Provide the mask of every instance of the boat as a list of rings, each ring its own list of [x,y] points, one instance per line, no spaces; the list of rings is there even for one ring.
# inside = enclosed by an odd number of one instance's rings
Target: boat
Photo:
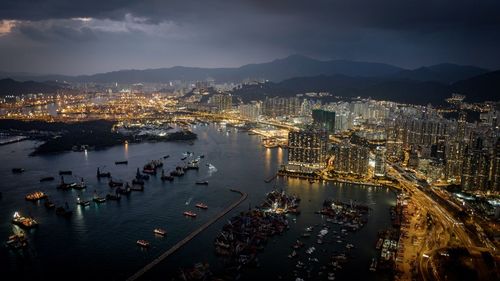
[[[38,227],[38,222],[32,218],[30,217],[25,217],[21,216],[18,212],[15,212],[12,221],[12,223],[20,227],[25,229],[29,229],[33,228]]]
[[[129,188],[129,190],[134,191],[144,191],[144,185],[131,185],[133,186]]]
[[[164,181],[168,180],[169,181],[173,181],[174,179],[175,178],[171,175],[165,175],[163,168],[162,171],[161,180]]]
[[[187,159],[187,156],[184,157],[180,159],[183,161]]]
[[[202,203],[198,203],[195,205],[197,208],[204,209],[208,209],[208,206],[206,204]]]
[[[193,217],[193,218],[197,216],[197,214],[191,211],[186,211],[182,214],[184,214],[184,216]]]
[[[127,181],[125,187],[118,187],[116,191],[119,194],[123,195],[127,195],[131,193],[131,190],[129,185]]]
[[[12,249],[22,249],[27,247],[28,245],[28,241],[24,234],[22,233],[18,233],[20,234],[14,234],[10,236],[6,242],[6,246]]]
[[[51,201],[47,198],[49,197],[47,197],[44,203],[44,205],[47,209],[51,209],[55,207],[55,204]]]
[[[204,158],[205,156],[203,154],[198,157],[200,158]]]
[[[100,178],[106,177],[109,178],[111,177],[111,173],[109,172],[101,172],[99,167],[98,169],[97,167],[97,176],[98,180]]]
[[[294,249],[292,253],[288,255],[288,258],[293,258],[297,256],[297,253]]]
[[[123,186],[123,182],[119,181],[114,181],[111,177],[108,184],[111,187],[121,187]]]
[[[136,244],[137,242],[137,246],[138,245],[144,248],[148,248],[150,245],[150,243],[146,240],[137,240]]]
[[[166,159],[170,157],[170,155],[167,155],[163,156],[163,159]]]
[[[117,194],[108,193],[106,196],[107,201],[108,200],[114,201],[118,201],[122,198],[121,197],[120,193],[117,192]],[[118,192],[118,189],[117,190]]]
[[[208,185],[208,181],[196,181],[196,184],[199,185]]]
[[[77,197],[77,205],[79,205],[83,207],[88,206],[90,205],[90,201],[86,200],[81,200],[80,197]]]
[[[153,230],[154,234],[155,234],[159,235],[164,236],[167,234],[166,230],[160,228],[156,228]]]
[[[25,200],[33,202],[35,202],[48,197],[46,194],[40,191],[38,191],[30,193],[25,196]]]
[[[70,209],[69,211],[69,207],[68,203],[65,203],[65,207],[59,206],[61,207],[57,207],[55,211],[56,215],[68,218],[72,216],[73,213]]]
[[[97,203],[102,203],[106,202],[106,198],[104,197],[102,197],[98,196],[97,192],[95,190],[94,195],[94,196],[92,200]]]
[[[70,170],[60,170],[59,173],[59,175],[72,175],[72,171]]]
[[[22,168],[13,168],[12,171],[12,173],[19,174],[24,172],[25,170]]]
[[[47,176],[49,177],[44,177],[40,179],[40,183],[41,182],[53,181],[55,178],[51,176]]]
[[[371,264],[369,268],[370,271],[375,272],[377,269],[377,260],[374,258],[372,258],[372,260]]]
[[[115,161],[115,165],[127,165],[128,163],[128,161],[126,160],[122,161]]]
[[[82,177],[80,183],[76,183],[71,186],[73,189],[80,190],[85,189],[87,187],[85,183],[83,178]]]

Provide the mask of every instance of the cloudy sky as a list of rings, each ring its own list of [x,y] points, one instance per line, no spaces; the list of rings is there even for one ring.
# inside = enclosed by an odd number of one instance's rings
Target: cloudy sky
[[[238,66],[248,63],[263,62],[293,54],[301,54],[320,59],[343,59],[382,62],[410,68],[444,62],[476,65],[500,70],[500,0],[283,0],[164,0],[88,0],[84,1],[50,0],[2,0],[0,7],[0,71],[69,74],[88,74],[123,69],[137,69],[167,67],[176,65],[210,67]]]

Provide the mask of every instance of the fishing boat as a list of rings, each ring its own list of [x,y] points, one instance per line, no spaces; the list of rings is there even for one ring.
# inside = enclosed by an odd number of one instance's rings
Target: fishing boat
[[[197,214],[191,211],[186,211],[182,214],[184,214],[184,216],[193,217],[194,219],[197,215]]]
[[[22,233],[18,233],[20,234],[14,234],[10,236],[6,242],[6,246],[12,249],[17,249],[15,250],[26,248],[28,245],[28,241],[24,234]]]
[[[24,172],[25,170],[22,168],[13,168],[12,171],[12,173],[19,174]]]
[[[49,177],[44,177],[40,179],[40,183],[41,182],[53,181],[55,178],[51,176],[47,176]]]
[[[187,156],[183,157],[180,159],[183,161],[187,159]]]
[[[171,175],[165,175],[164,171],[162,168],[162,172],[161,179],[163,181],[173,181],[174,179],[175,178]]]
[[[208,181],[196,181],[196,184],[199,185],[208,185]]]
[[[206,204],[202,203],[198,203],[195,205],[197,208],[204,209],[208,209],[208,206]]]
[[[128,163],[128,161],[126,160],[122,161],[115,161],[115,165],[127,165]]]
[[[154,234],[155,234],[159,235],[164,236],[167,234],[166,230],[160,228],[156,228],[153,230]]]
[[[64,181],[64,177],[62,176],[61,176],[61,181],[59,185],[58,184],[57,189],[66,190],[68,190],[72,188],[75,184],[76,183],[67,183]]]
[[[70,187],[74,188],[72,189],[80,190],[85,189],[87,187],[85,183],[83,178],[82,177],[80,183],[76,183]]]
[[[128,181],[125,186],[126,187],[118,187],[116,191],[118,194],[125,195],[129,195],[131,193],[131,189],[128,183]]]
[[[49,197],[47,197],[44,203],[45,208],[50,209],[54,208],[55,206],[55,204],[51,201],[47,198]]]
[[[44,193],[40,191],[38,191],[30,193],[25,196],[25,200],[33,202],[35,202],[48,197],[47,196],[45,193]]]
[[[122,198],[121,197],[120,193],[117,192],[117,194],[108,193],[106,196],[107,201],[108,200],[114,201],[118,201]]]
[[[30,217],[25,217],[21,216],[18,212],[15,212],[12,221],[12,223],[19,226],[20,227],[25,229],[29,229],[33,228],[38,227],[38,222],[32,218]]]
[[[90,201],[86,200],[83,200],[79,197],[77,197],[77,205],[79,205],[83,207],[88,206],[90,205]]]
[[[166,159],[170,157],[170,155],[167,155],[163,156],[163,159]]]
[[[96,190],[94,193],[93,200],[95,202],[99,204],[99,203],[103,203],[106,202],[106,198],[105,197],[101,197],[97,194]]]
[[[150,245],[150,243],[146,240],[137,240],[136,244],[137,242],[137,246],[138,245],[144,248],[148,248]]]
[[[71,217],[73,213],[70,209],[69,211],[69,206],[67,202],[66,202],[64,207],[61,206],[57,208],[56,209],[55,211],[56,215],[61,216],[67,218]]]
[[[119,181],[114,181],[111,177],[108,184],[111,187],[121,187],[123,186],[123,182]]]
[[[70,170],[60,170],[59,173],[59,175],[72,175],[72,171]]]
[[[106,177],[109,178],[111,177],[111,173],[109,172],[101,172],[99,167],[98,169],[97,167],[97,178],[102,178]]]

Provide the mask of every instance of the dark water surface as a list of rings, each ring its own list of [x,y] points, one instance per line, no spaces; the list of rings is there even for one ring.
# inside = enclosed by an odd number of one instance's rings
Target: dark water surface
[[[75,152],[46,156],[28,157],[36,143],[27,141],[0,147],[0,190],[4,196],[0,200],[0,238],[5,240],[11,233],[21,231],[10,223],[14,211],[35,217],[40,224],[39,228],[28,231],[31,250],[28,258],[19,258],[3,246],[0,251],[0,267],[3,276],[19,280],[34,277],[57,280],[123,280],[159,255],[240,197],[227,189],[234,188],[247,192],[249,196],[245,202],[194,239],[189,244],[156,267],[145,279],[164,280],[176,274],[180,266],[189,266],[196,262],[209,262],[214,272],[221,264],[213,253],[213,241],[223,225],[231,216],[262,202],[266,192],[272,190],[275,183],[264,183],[264,179],[273,174],[284,160],[286,152],[280,149],[267,149],[261,146],[259,137],[236,132],[233,128],[219,130],[216,125],[195,127],[198,138],[192,146],[186,143],[146,143],[118,146],[99,151]],[[282,236],[276,236],[259,256],[261,268],[245,270],[244,279],[253,280],[258,278],[275,279],[281,276],[291,280],[291,272],[297,261],[288,259],[292,244],[308,225],[324,224],[323,218],[314,214],[326,198],[348,201],[352,200],[368,205],[372,208],[367,225],[359,231],[348,236],[343,244],[334,242],[314,246],[326,252],[318,251],[317,258],[326,262],[333,251],[345,251],[345,243],[353,243],[356,248],[350,251],[352,258],[337,275],[337,279],[364,279],[373,277],[368,270],[371,259],[375,254],[374,248],[377,232],[390,225],[389,208],[395,202],[395,195],[385,188],[375,188],[335,183],[311,183],[307,181],[279,179],[276,186],[301,197],[301,214],[294,220],[290,218],[291,229]],[[146,184],[144,192],[134,192],[119,202],[111,201],[98,205],[92,202],[88,208],[75,205],[77,195],[90,200],[95,190],[102,196],[110,191],[107,179],[98,181],[96,177],[97,167],[110,171],[115,179],[132,180],[137,168],[149,161],[171,155],[163,161],[165,170],[170,170],[180,163],[184,151],[193,151],[195,155],[204,154],[199,171],[188,171],[185,176],[172,182],[162,182],[159,175],[150,179]],[[53,210],[46,210],[42,203],[36,204],[24,200],[25,194],[38,190],[47,193],[58,206],[68,201],[74,216],[69,220],[56,216]],[[59,170],[72,170],[75,176],[84,178],[89,186],[84,192],[56,190]],[[135,243],[139,238],[151,241],[150,250],[141,250]],[[165,228],[169,234],[165,237],[154,237],[152,230],[157,227]],[[195,219],[186,218],[181,214],[187,210],[194,210],[199,216]],[[193,205],[201,201],[209,206],[209,210],[197,210]],[[11,174],[13,166],[27,169],[24,174]],[[54,175],[56,181],[40,183],[39,178]],[[208,186],[195,185],[195,181],[203,179],[210,181]],[[115,165],[114,161],[129,160],[128,165]],[[308,243],[315,244],[318,227]],[[212,163],[218,171],[210,171],[206,163]],[[299,260],[307,259],[303,248]],[[325,240],[336,240],[331,232]],[[76,180],[70,176],[65,176],[67,181]],[[320,264],[311,269],[317,273]],[[339,226],[333,226],[331,230],[340,230]]]

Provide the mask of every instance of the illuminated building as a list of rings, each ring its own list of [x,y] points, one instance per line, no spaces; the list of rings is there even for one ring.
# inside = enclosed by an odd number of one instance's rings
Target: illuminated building
[[[288,161],[287,170],[293,170],[310,171],[323,168],[326,166],[327,147],[327,136],[325,131],[308,129],[303,131],[290,131],[288,135]]]

